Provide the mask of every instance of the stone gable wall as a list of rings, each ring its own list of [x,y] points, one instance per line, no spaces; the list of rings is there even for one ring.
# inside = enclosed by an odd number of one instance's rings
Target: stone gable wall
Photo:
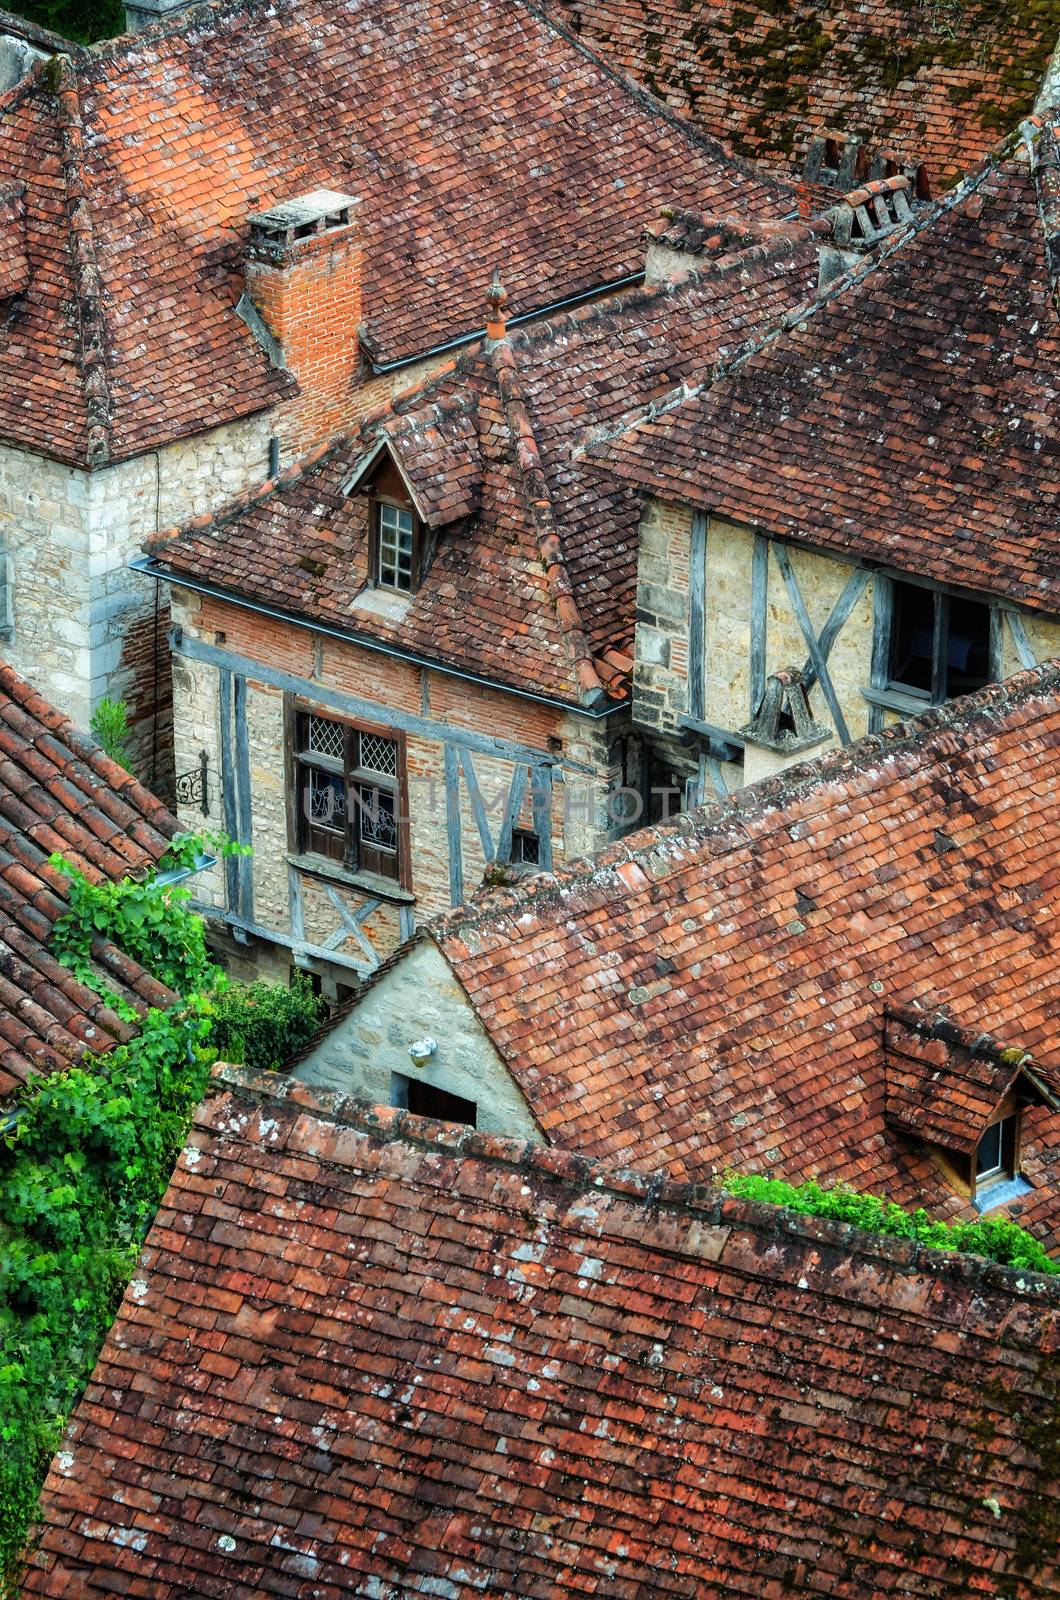
[[[543,1135],[530,1109],[440,951],[429,939],[414,947],[372,986],[358,1003],[294,1069],[294,1074],[311,1085],[364,1096],[374,1103],[391,1104],[393,1073],[413,1078],[476,1103],[479,1130],[543,1141]],[[438,1049],[429,1059],[415,1062],[409,1056],[410,1044],[431,1037]]]

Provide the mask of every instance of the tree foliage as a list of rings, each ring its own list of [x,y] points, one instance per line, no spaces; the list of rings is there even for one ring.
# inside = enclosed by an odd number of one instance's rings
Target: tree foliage
[[[101,39],[116,36],[125,30],[125,18],[124,7],[120,0],[19,0],[18,4],[8,8],[15,14],[21,16],[74,42],[85,44]]]

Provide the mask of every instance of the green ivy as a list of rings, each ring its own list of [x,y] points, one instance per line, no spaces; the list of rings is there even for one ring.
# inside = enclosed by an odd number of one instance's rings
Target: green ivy
[[[223,981],[223,976],[207,955],[203,920],[189,909],[190,891],[179,882],[164,883],[155,875],[145,881],[131,880],[93,882],[56,852],[48,860],[67,879],[70,908],[54,925],[51,948],[59,961],[73,971],[78,980],[102,996],[131,1021],[136,1015],[119,1001],[96,970],[92,946],[101,939],[112,942],[181,996],[201,993]],[[191,869],[207,852],[223,855],[246,852],[247,847],[234,844],[222,835],[184,834],[175,835],[160,866],[161,873]]]
[[[14,1600],[26,1537],[37,1513],[39,1488],[68,1416],[89,1376],[181,1147],[219,1045],[233,1054],[237,1043],[249,1064],[280,1065],[316,1028],[322,1008],[307,984],[232,986],[208,956],[202,920],[189,909],[190,892],[180,883],[151,880],[94,884],[59,855],[50,859],[67,881],[70,908],[55,924],[52,950],[77,977],[140,1025],[131,1042],[23,1088],[11,1123],[0,1136],[0,1600]],[[181,997],[170,1009],[141,1015],[109,992],[91,957],[95,940],[110,940]],[[222,836],[183,834],[174,839],[159,869],[164,873],[190,869],[207,853],[243,852]]]
[[[136,1038],[96,1061],[30,1084],[20,1098],[18,1118],[0,1143],[0,1597],[17,1594],[20,1555],[36,1512],[39,1487],[68,1415],[92,1369],[150,1221],[163,1193],[213,1058],[208,1009],[198,1001],[148,1013]]]
[[[9,8],[16,15],[24,17],[54,32],[71,41],[85,44],[120,34],[125,31],[125,15],[122,0],[21,0],[18,4]]]
[[[1004,1215],[987,1215],[975,1221],[946,1223],[932,1218],[921,1208],[910,1212],[877,1196],[859,1193],[841,1184],[827,1189],[812,1180],[796,1185],[777,1179],[728,1171],[714,1181],[729,1193],[742,1198],[778,1205],[800,1213],[834,1219],[869,1232],[911,1239],[932,1248],[978,1255],[1007,1266],[1049,1274],[1060,1274],[1060,1265],[1052,1260],[1033,1236]]]

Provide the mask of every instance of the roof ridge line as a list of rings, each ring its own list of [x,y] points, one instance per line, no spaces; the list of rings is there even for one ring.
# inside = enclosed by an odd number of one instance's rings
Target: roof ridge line
[[[582,457],[689,401],[706,393],[717,383],[735,373],[784,334],[795,330],[850,288],[861,283],[942,216],[973,193],[1003,159],[1003,153],[1021,137],[1018,129],[977,169],[908,224],[899,229],[865,261],[857,263],[831,281],[827,287],[799,306],[785,310],[726,357],[722,350],[708,375],[695,384],[682,384],[649,405],[626,414],[630,420],[590,432],[572,454]]]
[[[1038,151],[1032,153],[1032,176],[1037,202],[1037,208],[1042,230],[1046,272],[1051,284],[1055,309],[1060,316],[1060,138],[1057,133],[1060,122],[1060,107],[1047,114],[1040,130]],[[1060,74],[1060,44],[1056,56],[1058,74]],[[1056,88],[1060,95],[1060,82]]]
[[[598,704],[610,698],[597,671],[575,597],[573,584],[567,569],[557,528],[550,494],[533,425],[519,384],[518,368],[511,345],[505,337],[485,347],[495,377],[507,427],[515,452],[516,465],[521,477],[549,592],[554,602],[561,632],[574,660],[579,701],[584,705]]]
[[[396,1143],[517,1171],[581,1192],[609,1195],[631,1206],[641,1205],[655,1217],[663,1209],[700,1220],[708,1227],[749,1229],[769,1247],[782,1239],[797,1240],[808,1254],[828,1245],[864,1259],[884,1262],[889,1273],[928,1273],[937,1278],[962,1280],[970,1289],[987,1288],[1060,1305],[1060,1278],[1004,1266],[980,1256],[931,1248],[910,1239],[879,1235],[836,1220],[797,1213],[776,1205],[732,1196],[719,1184],[677,1180],[665,1169],[653,1172],[613,1164],[554,1146],[440,1122],[334,1090],[317,1088],[291,1076],[219,1063],[214,1066],[201,1108],[222,1095],[264,1106],[284,1106],[292,1112],[356,1131],[381,1144]],[[681,1249],[655,1244],[662,1253],[681,1256]],[[850,1294],[856,1294],[857,1275],[852,1275]],[[325,1157],[318,1157],[322,1164],[343,1165]]]
[[[1060,694],[1060,660],[1050,660],[970,694],[934,707],[809,760],[801,761],[758,783],[733,792],[727,801],[710,800],[666,822],[643,827],[598,852],[529,878],[517,888],[493,889],[480,896],[477,905],[452,908],[427,921],[423,927],[437,941],[532,908],[608,875],[618,875],[627,893],[632,885],[620,875],[624,866],[643,872],[643,863],[652,864],[652,878],[644,874],[644,884],[664,877],[657,854],[670,845],[696,844],[712,834],[747,827],[747,822],[776,812],[790,802],[910,747],[921,748],[927,735],[968,724],[977,716],[1000,716],[1016,704],[1051,691]]]
[[[88,187],[84,173],[84,130],[77,77],[71,57],[62,55],[52,58],[59,64],[55,92],[61,147],[61,162],[70,235],[69,247],[73,270],[73,287],[79,327],[79,360],[86,411],[86,459],[90,466],[104,465],[110,461],[112,412],[106,353],[106,322],[103,310],[103,285],[96,254]]]

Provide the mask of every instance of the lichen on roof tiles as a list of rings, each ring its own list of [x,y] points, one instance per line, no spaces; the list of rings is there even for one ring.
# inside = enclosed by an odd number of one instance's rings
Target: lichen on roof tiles
[[[651,1176],[310,1091],[294,1080],[224,1068],[216,1072],[121,1309],[44,1487],[42,1532],[23,1589],[31,1597],[224,1593],[227,1600],[303,1594],[569,1597],[831,1595],[874,1600],[896,1579],[932,1600],[956,1600],[970,1592],[1045,1600],[1057,1583],[1049,1435],[1060,1297],[1057,1282]]]

